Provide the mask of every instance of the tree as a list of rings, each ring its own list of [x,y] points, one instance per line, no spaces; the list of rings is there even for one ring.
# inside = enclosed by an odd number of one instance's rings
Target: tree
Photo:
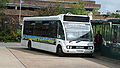
[[[50,5],[46,7],[38,8],[40,9],[36,10],[37,11],[39,16],[49,16],[61,14],[65,14],[69,12],[73,14],[82,15],[82,14],[86,15],[88,12],[85,10],[83,1],[79,1],[81,2],[75,4],[71,6],[69,7],[71,8],[66,8],[60,3],[56,3],[57,5],[56,6],[52,6]]]
[[[120,14],[112,13],[111,15],[116,18],[120,18]]]
[[[19,25],[20,27],[19,23],[14,22],[12,21],[12,17],[8,16],[5,15],[5,16],[1,18],[0,27],[0,41],[8,42],[11,41],[20,41],[20,33],[21,35],[20,31],[19,33],[17,32],[21,30],[19,30]]]
[[[64,9],[65,10],[63,6],[59,4],[55,6],[53,6],[51,5],[46,7],[42,7],[36,10],[38,12],[38,16],[49,16],[58,15],[64,13]]]
[[[99,9],[97,8],[96,8],[92,10],[93,16],[93,20],[95,17],[96,12],[97,13]]]
[[[86,15],[88,12],[85,10],[83,1],[78,2],[80,3],[75,3],[74,6],[73,4],[69,10],[70,13],[80,15]]]
[[[6,5],[7,1],[8,0],[0,0],[0,11],[2,11],[6,9],[7,3]]]
[[[1,17],[5,17],[2,15],[6,15],[2,12],[6,9],[7,4],[7,0],[0,0],[0,19],[1,21]]]
[[[61,14],[65,14],[70,12],[70,13],[78,15],[86,15],[91,11],[86,11],[85,7],[84,6],[84,2],[82,1],[79,2],[72,5],[68,8],[64,7],[65,6],[61,4],[63,3],[56,3],[56,5],[52,6],[54,5],[49,5],[45,7],[42,7],[36,10],[38,12],[38,16],[51,16]],[[96,13],[98,9],[96,8],[97,9],[93,9],[93,11],[92,11],[94,15]]]
[[[0,0],[0,41],[5,41],[3,42],[12,41],[20,41],[20,37],[19,39],[17,38],[21,36],[20,35],[20,32],[19,34],[17,33],[18,31],[19,24],[14,22],[13,23],[13,18],[9,16],[5,15],[4,11],[7,9],[7,4],[8,0]]]
[[[93,17],[96,13],[97,11],[98,13],[98,8],[96,8],[91,11],[86,11],[86,10],[84,6],[84,2],[81,0],[80,1],[79,3],[75,3],[75,4],[70,7],[72,8],[68,8],[70,9],[66,12],[69,12],[73,14],[82,15],[88,15],[88,13],[92,12],[93,13]]]
[[[2,28],[3,23],[3,19],[5,16],[6,15],[2,12],[6,9],[6,6],[7,0],[0,0],[0,27]]]

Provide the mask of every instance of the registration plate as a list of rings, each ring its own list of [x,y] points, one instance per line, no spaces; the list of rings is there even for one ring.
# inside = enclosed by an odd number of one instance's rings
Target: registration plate
[[[75,50],[78,52],[83,52],[83,50]]]

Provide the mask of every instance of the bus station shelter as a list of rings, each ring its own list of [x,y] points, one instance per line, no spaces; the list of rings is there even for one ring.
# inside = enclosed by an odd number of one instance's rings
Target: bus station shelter
[[[102,35],[104,40],[103,45],[101,45],[101,50],[100,51],[101,55],[111,58],[116,59],[120,59],[120,19],[116,18],[118,19],[103,19],[91,20],[91,22],[93,29],[93,33],[94,35],[97,34],[97,30],[98,32],[99,30]]]

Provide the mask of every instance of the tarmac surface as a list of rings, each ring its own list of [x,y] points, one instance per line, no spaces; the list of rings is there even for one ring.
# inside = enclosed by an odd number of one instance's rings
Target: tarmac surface
[[[23,64],[16,58],[18,57],[16,57],[5,47],[0,47],[0,68],[25,68]]]
[[[56,54],[40,50],[36,49],[32,49],[32,50],[27,49],[27,47],[19,45],[21,44],[19,43],[0,43],[0,68],[120,68],[120,64],[119,60],[115,60],[108,58],[100,56],[96,56],[93,58],[78,56],[72,56],[62,57],[58,57]]]

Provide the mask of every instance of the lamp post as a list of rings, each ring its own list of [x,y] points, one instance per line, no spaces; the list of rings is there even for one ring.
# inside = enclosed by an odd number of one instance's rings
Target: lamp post
[[[19,23],[21,23],[21,0],[20,0],[20,4],[19,11]]]
[[[24,4],[24,0],[20,0],[20,4],[19,15],[19,23],[21,23],[21,7],[23,2]]]

